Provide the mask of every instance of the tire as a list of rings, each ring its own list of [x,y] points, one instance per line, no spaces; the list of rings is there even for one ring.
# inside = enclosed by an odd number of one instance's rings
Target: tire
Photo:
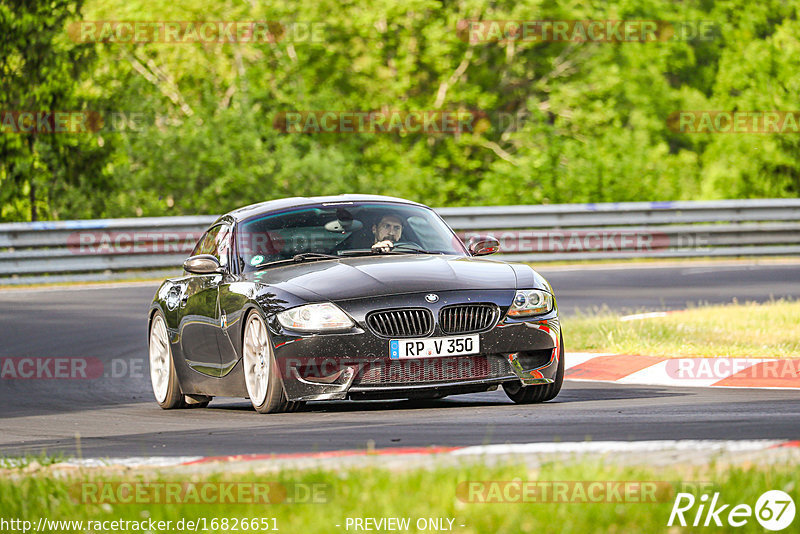
[[[563,336],[561,336],[559,346],[559,358],[555,380],[552,384],[540,385],[523,386],[517,382],[509,384],[503,384],[503,388],[508,397],[514,402],[518,404],[529,404],[546,402],[555,398],[558,394],[562,386],[564,375],[564,355]]]
[[[248,315],[245,325],[242,349],[243,355],[242,360],[244,369],[245,383],[249,397],[253,406],[258,413],[277,413],[289,411],[295,405],[287,400],[275,360],[267,327],[259,312],[253,311]]]
[[[185,407],[185,400],[179,385],[169,342],[165,321],[162,313],[158,310],[154,315],[150,325],[149,348],[149,358],[151,382],[156,400],[162,409],[172,409]]]

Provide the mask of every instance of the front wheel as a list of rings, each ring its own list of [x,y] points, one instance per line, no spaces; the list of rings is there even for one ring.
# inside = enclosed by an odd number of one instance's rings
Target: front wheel
[[[557,396],[562,386],[564,375],[564,354],[563,337],[560,335],[559,346],[559,358],[555,380],[552,384],[524,386],[517,382],[507,384],[503,384],[504,391],[511,400],[518,404],[526,404],[539,403],[551,400]]]
[[[254,310],[248,317],[245,325],[243,349],[243,358],[244,372],[247,391],[255,410],[260,413],[276,413],[288,411],[295,405],[287,401],[279,375],[266,325],[260,314]]]
[[[162,409],[181,408],[185,406],[184,396],[180,390],[173,360],[164,317],[158,310],[154,315],[151,323],[149,341],[149,354],[150,374],[153,391],[157,402]]]

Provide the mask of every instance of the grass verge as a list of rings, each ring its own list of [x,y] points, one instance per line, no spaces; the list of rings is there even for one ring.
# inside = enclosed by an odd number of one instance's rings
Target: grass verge
[[[62,453],[59,452],[52,455],[45,452],[39,453],[39,454],[8,458],[9,457],[0,457],[0,469],[25,468],[29,466],[47,466],[61,462],[66,460],[66,456]]]
[[[621,316],[602,310],[596,313],[562,318],[567,351],[591,351],[676,357],[698,356],[703,357],[800,358],[800,301],[780,300],[763,304],[752,303],[706,306],[668,314],[664,316],[623,321]]]
[[[417,521],[433,518],[456,533],[585,532],[681,532],[708,531],[702,527],[678,529],[666,527],[678,490],[693,494],[698,502],[685,516],[691,525],[703,494],[720,493],[720,503],[745,504],[754,507],[760,495],[768,490],[783,490],[800,503],[800,469],[797,465],[773,464],[762,466],[721,466],[652,468],[613,466],[593,459],[566,463],[544,463],[534,471],[521,464],[494,466],[468,464],[457,467],[395,471],[374,468],[337,471],[285,471],[275,475],[189,475],[179,479],[130,474],[103,478],[76,472],[72,478],[45,473],[30,475],[19,472],[0,478],[0,517],[26,520],[35,526],[41,517],[53,520],[84,521],[83,525],[51,527],[42,531],[92,531],[85,521],[171,521],[168,531],[175,532],[179,520],[204,521],[208,531],[264,531],[264,525],[286,533],[348,532],[348,518],[409,518],[411,532],[430,530],[418,528]],[[248,502],[219,504],[205,500],[203,487],[218,488],[231,481],[242,487],[270,483],[270,495],[311,502]],[[153,503],[160,483],[180,483],[179,503]],[[714,531],[764,532],[753,516],[743,528],[712,527]],[[138,483],[130,503],[119,503],[123,483]],[[538,482],[538,490],[527,494],[495,488],[520,487],[526,482]],[[640,491],[641,483],[658,484],[656,491]],[[553,496],[563,482],[571,482],[553,503]],[[114,532],[135,532],[131,526],[118,525]],[[518,486],[504,486],[507,480]],[[615,492],[607,483],[617,484]],[[261,520],[253,528],[252,519]],[[479,502],[488,500],[516,502]]]

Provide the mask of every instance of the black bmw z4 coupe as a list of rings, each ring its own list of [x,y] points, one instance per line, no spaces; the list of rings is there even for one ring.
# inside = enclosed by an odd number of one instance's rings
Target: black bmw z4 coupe
[[[564,347],[555,299],[550,284],[528,265],[484,258],[500,248],[492,236],[474,237],[465,245],[435,211],[421,204],[391,197],[364,195],[277,199],[241,208],[220,217],[206,230],[183,265],[185,275],[165,280],[154,297],[148,316],[150,377],[157,402],[163,409],[205,405],[216,396],[249,398],[258,413],[292,412],[308,401],[352,399],[437,399],[450,395],[503,389],[515,403],[536,403],[551,400],[560,392],[564,373]]]

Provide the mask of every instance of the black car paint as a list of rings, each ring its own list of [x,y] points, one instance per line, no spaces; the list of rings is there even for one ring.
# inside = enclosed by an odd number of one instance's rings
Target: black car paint
[[[355,257],[271,266],[255,272],[242,273],[234,258],[229,259],[229,272],[203,275],[191,274],[165,281],[155,295],[150,316],[158,309],[164,314],[179,383],[183,394],[247,397],[241,360],[244,323],[248,314],[254,310],[263,315],[269,327],[276,361],[289,400],[308,400],[345,397],[340,389],[300,381],[292,370],[294,363],[326,359],[344,367],[389,361],[387,340],[372,333],[365,323],[366,314],[372,310],[405,307],[428,307],[436,316],[441,307],[455,303],[492,303],[500,307],[499,325],[480,335],[481,353],[505,356],[522,351],[552,351],[554,357],[535,371],[545,379],[552,379],[557,371],[556,350],[561,331],[556,308],[548,315],[525,320],[507,318],[506,313],[517,289],[541,289],[552,292],[548,283],[529,266],[467,256],[399,254]],[[304,334],[288,331],[277,322],[276,313],[293,307],[314,302],[334,302],[357,323],[350,331],[338,333]],[[246,207],[218,219],[234,227],[241,217],[251,217],[270,210],[273,202],[259,207]],[[447,391],[470,385],[462,384],[433,384],[427,389]],[[441,299],[433,305],[425,301],[425,294],[435,292]],[[384,394],[403,397],[408,393],[394,389]],[[296,198],[295,203],[277,202],[280,209],[298,205]],[[443,336],[437,325],[431,336]],[[472,390],[484,388],[483,384],[472,384]],[[497,386],[496,380],[485,387]]]

